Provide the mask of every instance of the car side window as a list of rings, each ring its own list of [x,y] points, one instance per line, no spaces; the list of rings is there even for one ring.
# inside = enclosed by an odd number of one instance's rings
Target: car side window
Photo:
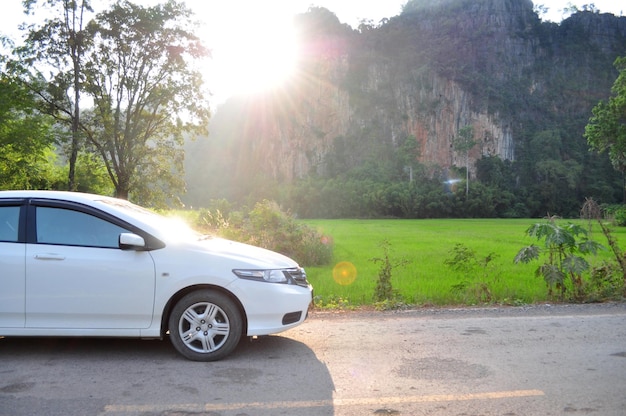
[[[37,243],[92,247],[119,248],[119,235],[128,231],[123,228],[95,216],[85,213],[68,209],[45,207],[39,206],[36,211],[37,237]]]
[[[0,242],[18,242],[19,217],[20,213],[20,206],[0,206]]]

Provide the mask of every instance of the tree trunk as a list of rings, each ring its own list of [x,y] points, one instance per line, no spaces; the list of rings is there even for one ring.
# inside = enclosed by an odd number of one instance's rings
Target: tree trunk
[[[78,62],[75,62],[74,69],[74,87],[75,91],[74,98],[74,110],[72,120],[72,137],[69,161],[68,185],[69,191],[76,191],[78,187],[75,178],[76,163],[80,144],[79,141],[79,130],[80,114],[79,101],[80,97],[79,82],[79,66]]]
[[[129,188],[126,184],[126,186],[118,185],[116,188],[115,193],[115,197],[126,200],[128,200],[129,192]]]
[[[72,116],[72,135],[69,162],[68,187],[70,191],[75,191],[79,188],[75,178],[76,164],[80,143],[79,131],[80,123],[80,76],[81,68],[82,42],[82,35],[72,27],[68,27],[70,35],[70,52],[73,64],[74,109]],[[81,12],[85,5],[84,0],[81,6]],[[76,17],[72,17],[72,21],[76,23]],[[82,17],[79,25],[82,30]],[[66,5],[65,12],[69,12]]]

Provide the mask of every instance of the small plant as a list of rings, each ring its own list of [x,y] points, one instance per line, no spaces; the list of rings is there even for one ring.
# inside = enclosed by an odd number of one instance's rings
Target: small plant
[[[523,248],[519,251],[514,260],[515,263],[527,263],[539,259],[541,255],[545,255],[546,261],[537,268],[535,275],[543,277],[548,287],[549,295],[553,296],[555,287],[561,300],[565,298],[568,279],[572,287],[574,300],[583,300],[585,292],[582,275],[590,266],[583,256],[589,254],[594,254],[604,246],[587,238],[587,230],[582,226],[570,223],[564,226],[557,225],[555,217],[550,217],[546,223],[537,223],[529,227],[526,232],[530,237],[535,237],[539,240],[544,240],[544,249],[533,244]]]
[[[492,291],[490,287],[493,280],[498,280],[499,274],[493,262],[498,256],[497,254],[492,252],[483,258],[479,258],[475,251],[458,242],[450,252],[450,257],[444,260],[444,264],[456,271],[462,273],[466,278],[452,287],[452,292],[465,293],[478,302],[487,303],[493,301]]]
[[[376,285],[374,295],[374,303],[393,302],[398,302],[399,296],[393,289],[392,283],[391,281],[393,269],[403,266],[409,263],[409,260],[403,259],[393,262],[390,257],[390,244],[386,239],[379,244],[383,251],[383,257],[370,259],[372,262],[381,264],[378,274],[377,284]]]
[[[321,296],[315,296],[314,301],[315,308],[327,310],[353,310],[357,307],[351,303],[349,299],[339,296],[331,295],[325,298]]]
[[[621,300],[626,294],[624,291],[625,288],[619,268],[613,263],[605,262],[599,266],[593,268],[591,272],[589,293],[587,295],[587,299],[590,301],[595,301],[599,302],[609,300]]]
[[[395,310],[406,309],[410,307],[410,305],[403,302],[400,296],[396,296],[396,298],[392,300],[387,300],[376,302],[375,301],[373,305],[375,310],[380,311]]]
[[[592,282],[596,288],[602,287],[601,293],[609,297],[622,296],[626,296],[626,256],[619,246],[618,242],[614,237],[608,225],[604,220],[602,210],[598,204],[591,198],[587,198],[581,210],[581,218],[589,221],[589,227],[591,230],[591,222],[596,221],[599,225],[615,258],[615,264],[606,264],[592,270]],[[615,219],[619,212],[626,217],[626,209],[620,207],[615,213]],[[620,283],[616,284],[615,279],[616,274],[620,279]],[[609,292],[612,287],[614,293],[607,293]]]

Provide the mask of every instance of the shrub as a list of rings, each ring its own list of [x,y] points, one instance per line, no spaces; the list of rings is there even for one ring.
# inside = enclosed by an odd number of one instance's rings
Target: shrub
[[[626,226],[626,207],[622,206],[619,207],[619,208],[614,211],[614,221],[616,225],[621,226]]]
[[[618,226],[626,226],[626,206],[620,204],[604,205],[601,207],[592,199],[588,198],[583,207],[584,214],[588,214],[583,216],[587,219],[593,219],[597,220],[604,219],[609,220],[614,224]],[[590,216],[588,211],[592,211]]]
[[[231,211],[226,219],[220,210],[201,210],[199,217],[199,225],[209,228],[214,233],[223,237],[254,245],[278,252],[294,259],[304,266],[316,266],[329,264],[332,260],[333,246],[332,239],[319,233],[306,225],[298,222],[290,213],[283,211],[277,203],[273,201],[265,200],[257,203],[250,212]]]

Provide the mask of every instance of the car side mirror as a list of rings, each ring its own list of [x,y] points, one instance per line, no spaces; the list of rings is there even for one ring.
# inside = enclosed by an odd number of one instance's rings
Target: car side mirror
[[[146,248],[146,244],[144,238],[136,234],[130,233],[121,233],[119,237],[119,248],[123,250],[141,250]]]

